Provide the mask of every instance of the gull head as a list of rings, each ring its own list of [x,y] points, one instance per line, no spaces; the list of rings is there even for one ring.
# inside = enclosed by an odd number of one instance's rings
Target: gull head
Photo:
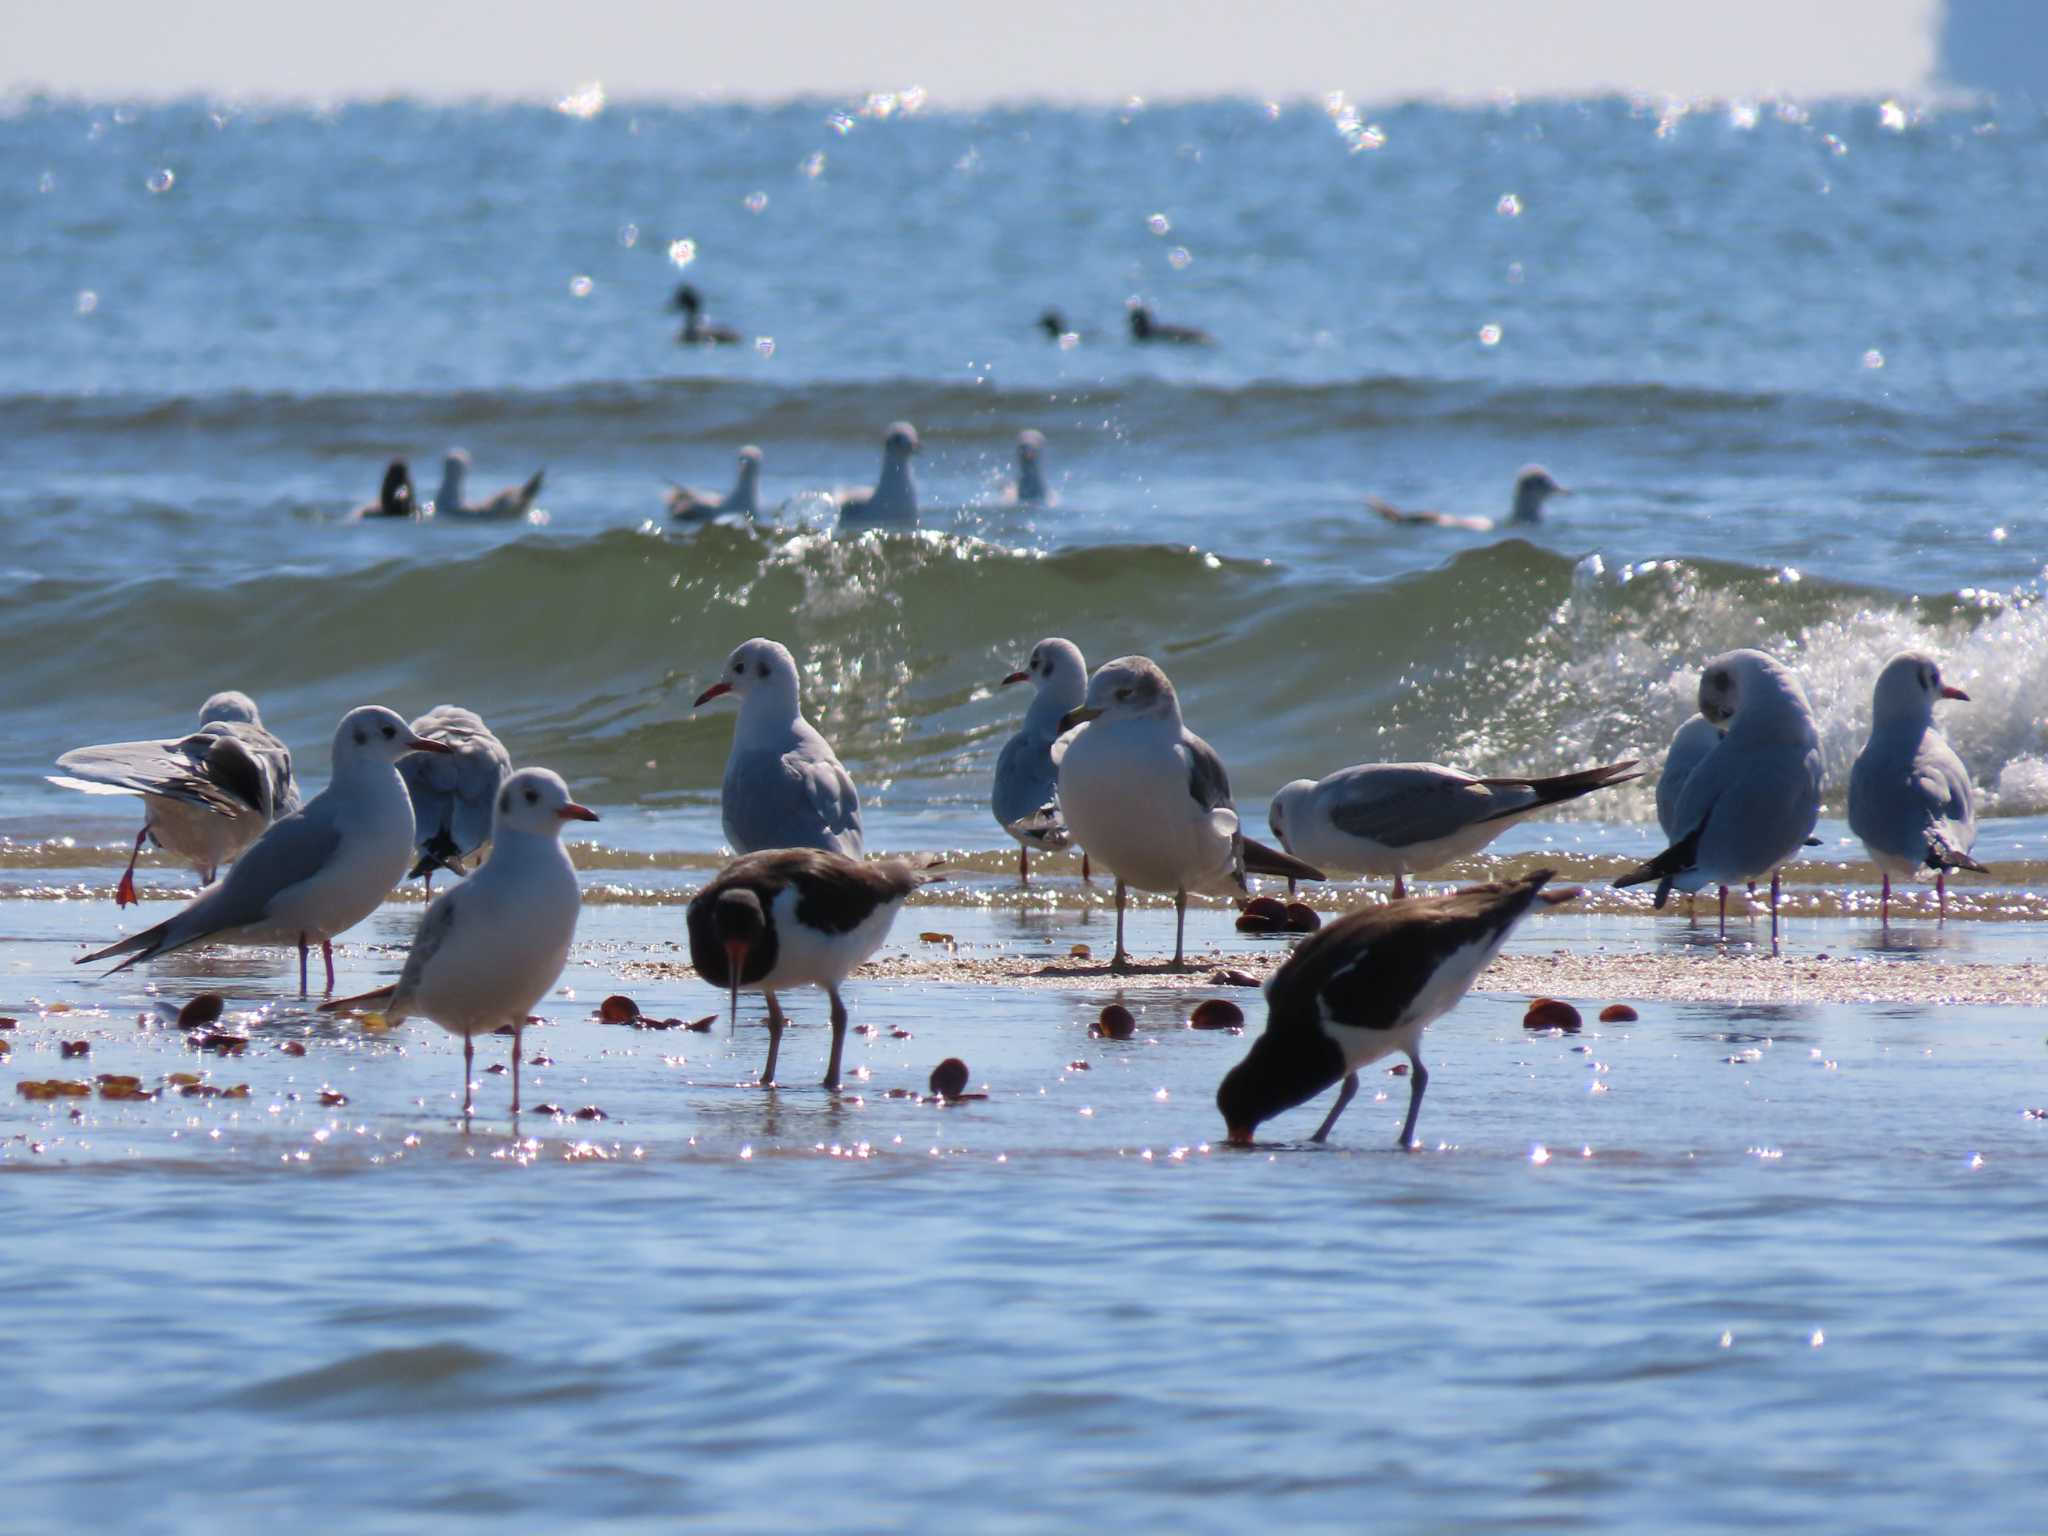
[[[1873,689],[1873,723],[1895,720],[1930,723],[1936,701],[1943,699],[1969,701],[1969,695],[1963,690],[1944,683],[1939,666],[1935,659],[1923,653],[1903,652],[1893,657],[1880,672]]]
[[[697,696],[694,708],[731,693],[743,703],[756,694],[784,697],[794,710],[798,691],[798,675],[793,656],[786,647],[770,639],[756,638],[743,643],[729,655],[721,678]]]
[[[1029,681],[1041,695],[1050,688],[1078,702],[1085,697],[1088,679],[1084,658],[1078,647],[1065,638],[1049,637],[1035,644],[1024,669],[1009,674],[1003,681],[1004,686]]]
[[[1027,429],[1019,434],[1017,445],[1018,456],[1020,464],[1032,464],[1037,462],[1042,455],[1045,442],[1044,434],[1034,429]]]
[[[403,458],[390,461],[380,487],[379,508],[388,515],[404,515],[411,511],[414,500],[414,491],[407,462]]]
[[[256,704],[245,693],[229,690],[215,694],[206,700],[199,713],[199,724],[203,726],[210,723],[239,723],[257,725],[261,724]]]
[[[1530,464],[1521,469],[1516,476],[1512,520],[1520,522],[1532,522],[1540,520],[1543,506],[1550,497],[1571,494],[1568,489],[1555,480],[1547,470],[1539,465]]]
[[[672,303],[674,309],[687,313],[694,313],[701,309],[701,296],[691,283],[684,283],[677,286]]]
[[[758,446],[748,445],[739,450],[738,463],[743,474],[758,474],[763,461],[763,452]]]
[[[507,830],[552,838],[559,836],[568,820],[598,821],[598,815],[573,800],[565,782],[558,774],[543,768],[525,768],[511,775],[501,787],[495,814],[493,836],[497,839]]]
[[[1273,834],[1279,841],[1282,849],[1290,853],[1294,851],[1286,829],[1290,818],[1298,815],[1300,806],[1316,787],[1314,780],[1298,779],[1283,786],[1273,797],[1269,805],[1268,824]]]
[[[409,752],[418,751],[446,754],[453,750],[446,744],[417,735],[403,718],[394,711],[381,706],[362,706],[345,713],[338,726],[333,741],[333,760],[337,774],[347,765],[358,763],[394,763]]]
[[[899,421],[891,424],[886,433],[884,443],[886,461],[904,461],[921,450],[921,443],[915,427],[907,422]]]
[[[1703,670],[1698,692],[1699,712],[1711,723],[1727,732],[1734,729],[1738,719],[1751,728],[1766,729],[1788,717],[1805,723],[1801,734],[1812,733],[1811,711],[1802,686],[1793,673],[1769,655],[1752,649],[1738,649],[1713,658]]]
[[[1067,326],[1061,313],[1055,309],[1048,309],[1041,314],[1038,323],[1050,338],[1057,340],[1067,332]]]
[[[1128,304],[1130,331],[1134,338],[1141,340],[1148,338],[1154,329],[1154,320],[1149,308],[1135,299]]]
[[[1062,718],[1061,731],[1098,719],[1108,724],[1156,720],[1180,727],[1180,711],[1174,687],[1163,671],[1147,657],[1133,656],[1110,661],[1096,671],[1090,680],[1083,704]]]

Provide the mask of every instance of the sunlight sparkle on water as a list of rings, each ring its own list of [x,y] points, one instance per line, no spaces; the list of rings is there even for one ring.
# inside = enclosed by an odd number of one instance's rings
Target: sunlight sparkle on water
[[[693,239],[679,238],[670,243],[668,249],[668,259],[679,270],[688,267],[696,258],[697,248]]]
[[[586,120],[596,117],[603,111],[606,104],[606,94],[602,83],[594,81],[582,84],[556,102],[554,110],[565,116]]]

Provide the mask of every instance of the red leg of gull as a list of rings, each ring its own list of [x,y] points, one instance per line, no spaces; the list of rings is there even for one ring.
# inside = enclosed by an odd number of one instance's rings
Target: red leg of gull
[[[1083,855],[1082,877],[1085,882],[1090,882],[1092,878],[1090,860],[1085,849]]]
[[[1882,874],[1881,911],[1881,926],[1888,927],[1888,915],[1890,888],[1889,872]]]
[[[1779,952],[1779,919],[1780,875],[1775,871],[1772,876],[1770,894],[1772,952],[1775,957]]]
[[[309,949],[307,936],[302,931],[298,940],[301,977],[301,988],[300,993],[302,997],[308,995],[308,971]]]
[[[465,1032],[464,1037],[464,1073],[465,1077],[462,1113],[464,1120],[464,1129],[467,1130],[472,1113],[472,1099],[474,1044],[473,1036]]]
[[[510,1111],[515,1117],[520,1111],[521,1106],[520,1091],[520,1074],[525,1016],[520,1014],[513,1022],[512,1075],[512,1097]]]
[[[1937,887],[1939,906],[1939,920],[1945,924],[1946,914],[1945,869],[1937,871]]]
[[[1719,891],[1719,938],[1724,941],[1726,937],[1726,912],[1727,890],[1726,886],[1720,886]]]
[[[1405,899],[1407,893],[1403,872],[1397,870],[1391,899],[1398,900]]]
[[[146,823],[138,833],[124,874],[117,887],[116,896],[117,908],[139,903],[133,878],[133,871],[143,845],[150,832]]]
[[[1021,883],[1029,884],[1028,848],[1020,842],[1019,849],[1019,874]]]
[[[323,939],[321,946],[326,972],[326,991],[330,996],[335,988],[335,975],[331,941]]]

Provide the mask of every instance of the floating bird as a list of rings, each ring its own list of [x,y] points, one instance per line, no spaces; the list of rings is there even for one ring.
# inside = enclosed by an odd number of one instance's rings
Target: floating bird
[[[1717,657],[1704,669],[1699,689],[1700,714],[1724,733],[1686,779],[1673,819],[1677,834],[1668,849],[1614,882],[1617,889],[1656,881],[1655,907],[1662,909],[1674,887],[1691,893],[1709,884],[1732,885],[1770,876],[1773,953],[1778,950],[1780,866],[1804,847],[1818,819],[1821,789],[1820,741],[1803,688],[1795,674],[1764,653],[1744,648]]]
[[[1535,902],[1556,905],[1577,897],[1577,889],[1544,890],[1555,872],[1540,869],[1518,879],[1351,913],[1305,939],[1265,985],[1269,1022],[1244,1059],[1225,1076],[1216,1096],[1232,1144],[1248,1146],[1259,1123],[1314,1097],[1342,1079],[1338,1100],[1311,1139],[1322,1143],[1359,1088],[1359,1070],[1393,1052],[1403,1052],[1411,1063],[1409,1107],[1396,1145],[1409,1149],[1429,1075],[1418,1054],[1424,1027],[1455,1006]]]
[[[1946,917],[1945,874],[1957,868],[1989,873],[1969,855],[1976,835],[1973,786],[1966,768],[1932,719],[1937,699],[1969,701],[1966,691],[1944,683],[1934,658],[1908,651],[1890,659],[1874,686],[1871,735],[1851,769],[1847,820],[1882,873],[1881,921],[1887,922],[1892,878],[1908,879],[1923,868],[1935,871],[1941,917]]]
[[[190,863],[204,885],[212,883],[220,866],[242,854],[274,820],[297,809],[300,801],[288,748],[262,725],[255,703],[244,694],[230,690],[210,697],[199,711],[199,730],[180,739],[120,743],[78,748],[57,759],[67,776],[51,775],[51,783],[96,794],[133,793],[144,798],[144,822],[115,895],[118,907],[138,902],[132,871],[146,840]]]
[[[124,954],[130,957],[108,974],[200,942],[254,945],[297,942],[303,995],[307,990],[308,944],[319,941],[327,968],[327,989],[333,989],[332,938],[369,917],[404,877],[413,852],[414,821],[409,797],[395,765],[407,751],[448,752],[447,746],[415,735],[400,716],[385,707],[362,706],[344,715],[333,738],[331,781],[326,789],[298,810],[275,821],[233,864],[227,875],[168,920],[78,959],[80,964]]]
[[[523,517],[532,509],[544,481],[545,469],[538,470],[522,485],[504,487],[483,502],[470,504],[463,501],[464,488],[471,461],[464,449],[450,449],[444,460],[443,478],[433,504],[434,516],[486,520],[503,520]]]
[[[1405,876],[1429,871],[1478,852],[1510,826],[1532,814],[1640,776],[1634,759],[1547,778],[1480,777],[1436,764],[1366,764],[1339,770],[1318,781],[1296,780],[1283,787],[1270,804],[1269,825],[1288,852],[1331,872],[1394,878],[1394,898],[1406,896]]]
[[[828,743],[800,713],[797,669],[790,651],[773,640],[758,638],[743,643],[729,655],[723,677],[698,695],[694,708],[731,693],[741,705],[721,791],[721,817],[726,840],[737,855],[775,849],[816,848],[859,859],[864,851],[858,792]]]
[[[914,521],[917,515],[917,487],[910,459],[922,448],[916,429],[909,422],[893,422],[885,434],[883,463],[873,491],[841,491],[837,497],[842,522],[893,522]]]
[[[1080,332],[1068,326],[1062,313],[1056,309],[1048,309],[1040,315],[1037,325],[1052,342],[1065,346],[1073,346],[1081,340]]]
[[[997,761],[990,804],[997,822],[1019,842],[1019,876],[1028,883],[1030,849],[1051,852],[1067,847],[1071,837],[1059,809],[1056,770],[1051,752],[1066,714],[1083,703],[1089,682],[1082,652],[1067,639],[1052,637],[1041,640],[1031,651],[1026,667],[1003,678],[1003,686],[1030,681],[1036,690],[1020,726],[1005,745]]]
[[[1134,302],[1129,307],[1129,324],[1131,339],[1136,343],[1210,346],[1214,344],[1213,335],[1199,328],[1157,321],[1147,306]]]
[[[737,478],[731,491],[723,495],[687,487],[672,482],[666,500],[667,511],[671,518],[683,521],[701,521],[729,513],[757,519],[760,514],[758,484],[763,455],[760,448],[749,445],[739,450]]]
[[[498,793],[489,837],[493,856],[473,877],[434,898],[420,922],[397,984],[323,1005],[321,1013],[376,1007],[393,1026],[417,1014],[464,1038],[463,1116],[472,1114],[474,1037],[508,1025],[512,1028],[512,1114],[519,1113],[523,1030],[529,1014],[561,977],[581,911],[577,872],[560,838],[568,820],[598,821],[598,814],[573,801],[562,777],[544,768],[526,768],[507,777]]]
[[[686,317],[677,337],[678,344],[686,345],[730,345],[742,343],[745,339],[739,331],[703,318],[701,296],[692,284],[685,283],[678,286],[671,305]]]
[[[1512,525],[1531,525],[1540,521],[1544,504],[1551,497],[1572,494],[1540,466],[1528,465],[1517,473],[1511,510],[1506,522]],[[1402,509],[1377,498],[1367,497],[1366,505],[1389,522],[1407,526],[1425,525],[1484,532],[1495,528],[1496,521],[1490,517],[1456,515],[1438,511]]]
[[[425,877],[430,892],[434,870],[443,868],[457,875],[468,873],[490,844],[494,810],[504,778],[513,770],[508,752],[476,713],[457,706],[441,705],[411,722],[415,736],[441,743],[448,751],[409,754],[398,762],[415,814],[415,844],[419,857],[408,878]]]
[[[1243,836],[1223,764],[1210,745],[1185,727],[1175,689],[1162,670],[1148,658],[1133,655],[1107,663],[1091,677],[1082,707],[1069,711],[1060,724],[1064,735],[1054,747],[1059,802],[1072,836],[1116,875],[1117,934],[1112,969],[1127,969],[1131,961],[1122,939],[1127,886],[1175,894],[1177,922],[1174,967],[1183,967],[1186,899],[1190,891],[1217,894],[1247,890],[1247,873],[1321,881],[1320,870]]]
[[[761,1074],[762,1086],[773,1086],[784,1022],[776,993],[809,984],[823,988],[829,997],[833,1038],[823,1086],[838,1089],[848,1014],[838,990],[848,975],[882,945],[906,897],[921,885],[943,878],[901,859],[866,862],[836,853],[805,849],[779,849],[738,857],[693,897],[686,912],[692,964],[707,982],[728,990],[735,1019],[739,991],[763,991],[768,1008],[769,1052]]]
[[[1020,433],[1017,446],[1017,479],[1009,488],[1006,499],[1017,506],[1050,506],[1056,503],[1057,497],[1046,484],[1042,462],[1045,439],[1042,433],[1034,429],[1028,429]]]
[[[387,467],[377,501],[356,507],[347,515],[351,519],[360,520],[380,517],[413,518],[418,511],[414,489],[407,462],[403,459],[393,459]]]

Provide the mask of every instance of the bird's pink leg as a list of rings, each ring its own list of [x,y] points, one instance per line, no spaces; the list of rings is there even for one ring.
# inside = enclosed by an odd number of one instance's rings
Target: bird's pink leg
[[[333,994],[335,987],[335,975],[331,941],[323,938],[321,946],[326,972],[326,990],[328,995]]]
[[[1727,890],[1726,886],[1720,886],[1719,891],[1719,938],[1725,941],[1726,935],[1726,912]]]
[[[1779,953],[1779,916],[1780,876],[1775,870],[1772,877],[1770,894],[1772,950],[1774,956]]]
[[[298,942],[301,976],[301,997],[308,995],[308,971],[309,949],[307,936],[302,932],[299,936]]]
[[[1407,893],[1403,872],[1397,870],[1391,899],[1398,900],[1405,899]]]
[[[464,1033],[464,1071],[465,1077],[462,1113],[466,1131],[473,1112],[472,1105],[474,1043],[472,1035]]]
[[[1084,850],[1083,856],[1082,877],[1085,882],[1091,882],[1092,878],[1089,854]]]
[[[1019,843],[1019,870],[1020,882],[1029,885],[1028,849],[1024,844]]]
[[[520,1082],[520,1072],[522,1056],[523,1032],[525,1019],[523,1014],[513,1020],[512,1075],[513,1079],[512,1088],[511,1113],[516,1116],[521,1109]]]
[[[149,828],[146,823],[138,833],[124,874],[117,887],[116,896],[117,908],[139,903],[133,878],[133,871],[141,849],[149,835]]]
[[[1881,926],[1888,927],[1888,915],[1890,888],[1890,882],[1888,872],[1884,872],[1882,876],[1881,911]]]
[[[1939,917],[1941,922],[1945,923],[1946,917],[1945,869],[1937,871],[1937,888],[1939,904]]]

